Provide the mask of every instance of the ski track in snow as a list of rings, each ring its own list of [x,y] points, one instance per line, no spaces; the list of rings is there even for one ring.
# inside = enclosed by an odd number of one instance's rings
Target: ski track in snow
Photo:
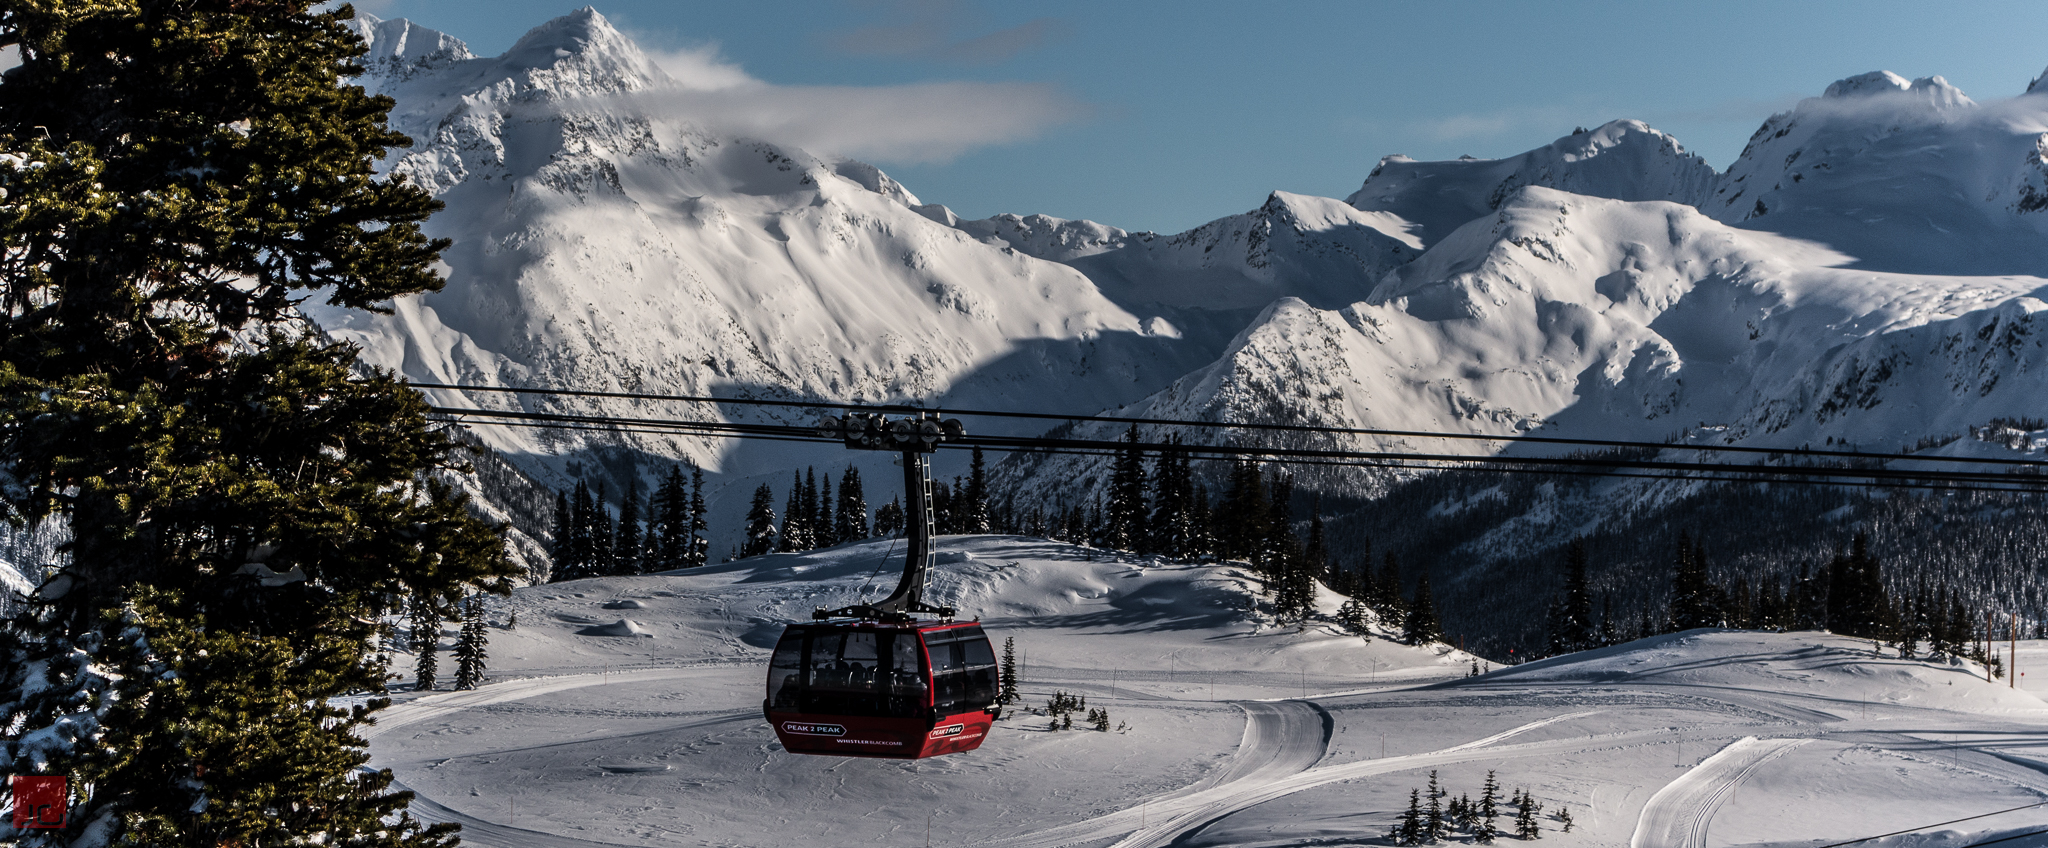
[[[1811,740],[1805,739],[1760,739],[1756,737],[1744,737],[1736,740],[1659,790],[1645,805],[1631,840],[1631,848],[1705,848],[1709,826],[1714,815],[1741,783],[1766,763]]]
[[[1229,766],[1212,779],[1104,816],[992,843],[992,848],[1055,848],[1124,837],[1113,848],[1159,848],[1224,817],[1285,795],[1344,780],[1463,759],[1514,736],[1555,723],[1592,715],[1598,710],[1564,714],[1536,721],[1484,738],[1435,751],[1315,768],[1326,752],[1330,729],[1327,713],[1309,700],[1238,702],[1247,715],[1242,741]],[[675,680],[715,671],[711,668],[660,668],[508,681],[473,690],[424,697],[389,707],[365,736],[372,738],[405,726],[473,709],[579,688],[622,682]],[[409,809],[422,821],[461,823],[464,843],[494,848],[610,848],[618,843],[591,841],[485,821],[418,795]]]
[[[462,844],[487,848],[633,848],[619,844],[579,839],[487,821],[458,812],[417,794],[408,808],[415,818],[428,823],[455,823],[461,826],[460,836]],[[392,791],[401,791],[407,788],[394,780]]]
[[[496,683],[477,689],[423,697],[395,704],[375,716],[375,724],[362,734],[366,742],[399,728],[471,709],[525,699],[545,694],[605,684],[679,679],[709,672],[711,668],[657,668],[627,671],[533,678]]]
[[[1312,744],[1303,718],[1320,717],[1315,707],[1300,700],[1243,705],[1249,712],[1244,748],[1231,768],[1216,784],[1150,799],[1138,805],[1103,816],[991,844],[992,848],[1058,848],[1122,837],[1111,848],[1160,848],[1227,816],[1289,794],[1345,780],[1477,757],[1479,750],[1525,732],[1559,722],[1592,715],[1598,710],[1560,715],[1530,723],[1485,738],[1436,751],[1313,768],[1327,739]],[[1286,711],[1255,708],[1290,705]],[[1303,762],[1302,757],[1312,747],[1316,755]],[[1245,762],[1257,762],[1246,769],[1238,766]]]

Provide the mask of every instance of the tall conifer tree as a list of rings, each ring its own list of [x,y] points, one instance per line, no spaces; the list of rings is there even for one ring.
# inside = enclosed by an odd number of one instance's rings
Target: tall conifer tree
[[[74,799],[68,828],[13,837],[29,846],[74,843],[91,826],[94,842],[151,845],[287,844],[444,845],[449,827],[424,828],[402,813],[406,796],[389,792],[389,772],[368,771],[359,729],[382,702],[345,710],[329,700],[350,691],[381,692],[384,672],[372,650],[380,597],[452,597],[466,586],[498,585],[514,571],[497,536],[432,475],[457,464],[452,444],[429,426],[425,402],[391,375],[360,367],[355,348],[327,340],[297,317],[296,301],[312,295],[354,310],[441,286],[432,266],[446,243],[425,239],[419,225],[439,204],[402,180],[376,177],[374,161],[407,141],[384,124],[391,103],[343,81],[364,49],[337,12],[315,12],[311,0],[110,0],[86,3],[0,2],[0,41],[19,50],[0,92],[0,177],[8,198],[0,219],[0,440],[9,515],[65,523],[71,536],[58,571],[0,633],[1,772],[63,774],[94,791]]]
[[[680,466],[671,466],[656,490],[650,514],[647,571],[664,571],[684,567],[688,548],[687,529],[688,498]]]
[[[1146,540],[1144,491],[1145,477],[1142,452],[1138,447],[1140,436],[1136,425],[1132,424],[1122,440],[1124,444],[1118,449],[1113,462],[1104,521],[1103,546],[1118,550],[1138,550]]]
[[[1404,639],[1411,644],[1424,644],[1439,640],[1442,636],[1440,620],[1427,575],[1419,577],[1413,600],[1409,606],[1404,623]]]
[[[857,468],[849,464],[842,476],[839,493],[837,513],[838,535],[841,541],[855,541],[869,538],[871,534],[868,522],[868,508],[864,496],[862,479]]]
[[[457,690],[470,690],[482,685],[487,659],[488,632],[485,617],[485,611],[482,596],[470,596],[461,605],[461,627],[455,649],[455,656],[457,663],[455,686]]]
[[[685,546],[687,551],[684,568],[707,565],[709,544],[707,518],[708,514],[703,492],[704,480],[702,468],[691,461],[690,495]]]
[[[437,688],[439,638],[441,634],[442,618],[431,599],[418,595],[412,601],[409,611],[409,623],[411,632],[410,647],[415,656],[415,678],[414,687],[416,691],[429,691]]]
[[[621,506],[618,527],[614,540],[614,550],[611,574],[637,574],[649,569],[645,568],[645,552],[642,539],[641,516],[641,502],[637,487],[638,481],[635,477],[629,477],[626,494]]]
[[[801,472],[793,472],[791,488],[784,507],[782,533],[777,549],[783,552],[793,552],[809,549],[809,533],[804,521],[805,511],[804,487]]]
[[[982,448],[978,445],[973,447],[969,474],[966,486],[962,532],[973,534],[989,533],[993,529],[990,508],[987,478]]]
[[[755,490],[747,516],[744,531],[745,539],[739,553],[743,557],[763,555],[777,550],[777,518],[772,504],[773,494],[768,484],[764,483]]]

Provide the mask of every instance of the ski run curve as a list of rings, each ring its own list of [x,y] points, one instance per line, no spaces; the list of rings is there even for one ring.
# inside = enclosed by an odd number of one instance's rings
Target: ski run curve
[[[1597,710],[1563,714],[1532,722],[1490,736],[1434,751],[1314,768],[1326,752],[1330,729],[1328,714],[1310,700],[1239,701],[1247,719],[1241,743],[1228,765],[1213,778],[1102,816],[990,843],[990,848],[1056,848],[1123,837],[1112,848],[1159,848],[1226,816],[1292,793],[1346,780],[1473,758],[1493,745],[1543,726],[1593,715]],[[658,668],[505,681],[474,690],[430,696],[396,704],[382,712],[364,737],[372,739],[402,727],[465,711],[578,688],[628,682],[679,680],[719,671],[714,668]],[[616,843],[586,840],[488,821],[456,811],[425,796],[416,796],[409,809],[421,821],[461,823],[463,842],[488,848],[616,848]]]
[[[1750,736],[1737,739],[1658,791],[1645,805],[1631,840],[1631,848],[1704,848],[1710,823],[1715,813],[1741,783],[1766,763],[1811,740],[1805,739],[1763,739]]]

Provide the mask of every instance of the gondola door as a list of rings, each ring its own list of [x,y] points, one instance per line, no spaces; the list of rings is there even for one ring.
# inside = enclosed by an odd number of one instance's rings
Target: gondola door
[[[997,707],[998,677],[995,656],[989,641],[978,624],[957,624],[924,628],[920,632],[932,671],[933,725],[927,732],[922,757],[970,751],[978,748],[992,726]]]

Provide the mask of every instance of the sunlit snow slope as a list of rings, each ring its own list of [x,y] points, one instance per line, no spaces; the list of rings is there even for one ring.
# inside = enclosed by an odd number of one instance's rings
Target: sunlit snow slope
[[[428,229],[451,240],[445,291],[399,300],[391,317],[318,311],[313,316],[335,335],[364,345],[367,359],[421,381],[705,395],[791,397],[882,402],[943,399],[957,405],[1012,405],[1011,398],[1059,396],[1074,408],[1092,409],[1136,399],[1215,353],[1182,353],[1178,336],[1109,300],[1078,272],[936,222],[915,210],[918,199],[872,166],[708,131],[639,97],[679,86],[594,10],[586,9],[535,28],[501,57],[473,58],[458,40],[400,21],[357,20],[371,47],[364,84],[398,100],[392,123],[417,141],[388,166],[448,204]],[[565,483],[563,456],[606,445],[719,466],[721,446],[668,437],[617,436],[492,428],[482,436],[552,484]],[[436,392],[444,403],[638,415],[718,417],[720,410],[599,400],[553,401]]]
[[[505,848],[611,845],[923,845],[965,847],[1375,845],[1433,772],[1450,793],[1476,796],[1490,771],[1506,792],[1525,788],[1542,803],[1545,841],[1587,846],[1811,846],[2048,802],[2048,708],[2030,692],[1984,681],[1976,665],[1872,655],[1869,643],[1825,635],[1692,631],[1468,677],[1466,655],[1269,621],[1241,571],[1121,559],[1082,548],[1007,537],[944,537],[936,594],[981,619],[998,642],[1013,638],[1023,667],[1023,701],[976,752],[914,763],[793,756],[781,751],[759,713],[766,650],[784,620],[855,596],[889,549],[877,542],[653,576],[580,581],[522,589],[492,611],[491,683],[476,691],[405,696],[373,728],[374,761],[419,794],[414,813],[464,824],[466,843]],[[1955,846],[2039,828],[2039,813],[2020,810],[1894,838],[1884,845]],[[1052,730],[1040,710],[1056,690],[1082,696],[1111,715],[1112,731]],[[2022,668],[2048,650],[2027,645]]]

